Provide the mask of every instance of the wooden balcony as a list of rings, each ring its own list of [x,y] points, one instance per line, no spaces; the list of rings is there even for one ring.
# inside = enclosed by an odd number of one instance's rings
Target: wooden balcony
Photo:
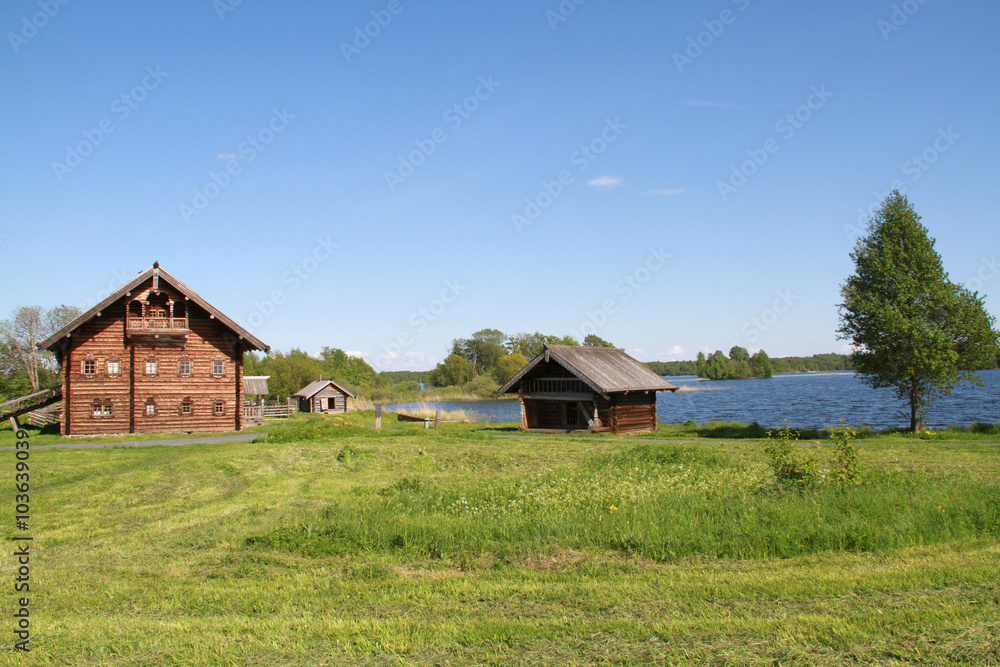
[[[590,392],[589,388],[580,380],[576,378],[534,378],[525,382],[525,391],[529,393],[537,393],[556,394],[565,393],[582,394]]]
[[[526,398],[546,400],[591,400],[593,396],[593,391],[577,378],[534,378],[524,382],[522,396]]]
[[[141,317],[129,316],[126,321],[126,332],[129,337],[139,338],[164,343],[184,343],[190,331],[188,317]]]

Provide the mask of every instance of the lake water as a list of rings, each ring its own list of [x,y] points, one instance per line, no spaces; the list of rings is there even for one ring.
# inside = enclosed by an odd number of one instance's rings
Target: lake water
[[[786,418],[791,426],[805,428],[834,426],[841,418],[853,425],[866,425],[875,429],[904,428],[909,425],[908,405],[895,398],[891,390],[868,388],[851,372],[825,374],[787,374],[764,380],[702,381],[693,376],[669,377],[665,379],[685,389],[693,389],[675,394],[661,391],[657,398],[657,414],[660,421],[666,423],[680,423],[692,420],[700,424],[712,421],[756,422],[766,427],[780,426]],[[1000,423],[1000,370],[979,372],[986,384],[982,387],[972,387],[964,383],[955,388],[950,395],[939,399],[925,415],[925,424],[935,427],[945,427],[951,424]],[[423,404],[444,410],[461,410],[474,419],[493,422],[520,422],[519,404],[516,400],[468,402],[442,402]],[[404,404],[385,407],[390,411],[416,410],[420,404]]]

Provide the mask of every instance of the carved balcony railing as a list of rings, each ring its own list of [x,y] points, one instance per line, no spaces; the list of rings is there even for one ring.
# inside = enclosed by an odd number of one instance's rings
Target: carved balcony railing
[[[131,333],[156,333],[181,332],[186,333],[189,329],[188,317],[138,317],[130,316],[127,320],[127,330]]]

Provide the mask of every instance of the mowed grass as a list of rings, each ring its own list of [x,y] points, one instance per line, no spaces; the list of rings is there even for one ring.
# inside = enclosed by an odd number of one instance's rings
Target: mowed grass
[[[711,664],[1000,664],[1000,447],[898,441],[862,444],[863,483],[845,488],[826,484],[803,494],[772,489],[761,443],[708,441],[692,444],[592,437],[519,439],[511,426],[450,424],[438,431],[385,420],[386,431],[374,433],[371,412],[340,417],[298,418],[258,443],[88,450],[39,450],[32,453],[32,653],[0,652],[0,664],[110,665]],[[830,448],[815,447],[823,468],[829,462]],[[15,565],[8,554],[1,563],[12,579]],[[12,526],[12,501],[0,516]]]

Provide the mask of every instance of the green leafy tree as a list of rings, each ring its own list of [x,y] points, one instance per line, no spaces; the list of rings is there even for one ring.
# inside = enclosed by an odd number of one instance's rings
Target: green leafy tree
[[[866,235],[858,240],[851,256],[856,270],[841,287],[839,338],[850,341],[854,349],[853,362],[863,381],[873,387],[888,387],[909,404],[911,432],[920,432],[924,412],[937,397],[948,394],[956,383],[965,380],[981,386],[982,381],[973,371],[989,365],[1000,347],[1000,336],[994,328],[994,318],[988,314],[978,294],[950,281],[925,227],[906,198],[895,190],[869,222]]]
[[[751,374],[750,369],[749,362],[744,360],[729,360],[727,367],[727,379],[745,379],[749,378]]]
[[[733,346],[730,350],[729,355],[729,359],[736,362],[742,361],[749,362],[750,360],[750,354],[745,348],[738,346]]]
[[[706,377],[712,380],[721,380],[728,378],[729,364],[729,360],[721,350],[717,350],[707,361],[706,368]]]
[[[471,365],[461,354],[451,354],[432,371],[429,380],[433,385],[440,386],[450,386],[461,385],[471,380],[473,376]]]
[[[460,355],[468,362],[474,377],[492,371],[501,358],[507,354],[507,335],[497,329],[484,329],[476,332],[468,339],[457,339],[453,341],[451,353]]]
[[[510,354],[520,354],[528,359],[532,358],[541,352],[546,341],[546,337],[538,331],[532,334],[526,333],[521,333],[515,334],[509,337],[507,343],[507,348]]]
[[[699,351],[696,361],[696,373],[698,377],[705,378],[707,377],[707,361],[704,352]]]
[[[599,337],[595,334],[588,334],[583,341],[583,346],[592,347],[597,347],[614,348],[615,346],[611,343]]]
[[[528,359],[523,355],[519,353],[514,353],[501,358],[494,370],[493,376],[499,385],[503,385],[513,377],[528,363]]]
[[[269,375],[268,387],[272,396],[287,398],[300,390],[310,383],[319,379],[322,374],[322,364],[320,360],[312,357],[302,350],[295,348],[287,353],[275,352],[272,357],[265,358],[257,374],[264,375]]]
[[[558,336],[550,335],[546,337],[546,342],[550,344],[559,345],[578,346],[581,344],[576,339],[569,335],[560,337]]]
[[[749,362],[751,375],[757,378],[772,378],[774,373],[770,359],[765,351],[762,348],[752,355]]]
[[[266,357],[253,351],[243,353],[243,374],[246,376],[256,376],[267,375],[265,367]]]
[[[545,344],[570,345],[580,345],[572,336],[563,336],[547,335],[536,332],[532,334],[524,333],[514,334],[507,339],[506,346],[509,353],[519,353],[528,359],[535,357],[543,350]]]
[[[373,387],[377,382],[377,372],[362,358],[349,355],[339,348],[324,347],[320,354],[324,376],[339,381],[343,381],[355,387]]]

